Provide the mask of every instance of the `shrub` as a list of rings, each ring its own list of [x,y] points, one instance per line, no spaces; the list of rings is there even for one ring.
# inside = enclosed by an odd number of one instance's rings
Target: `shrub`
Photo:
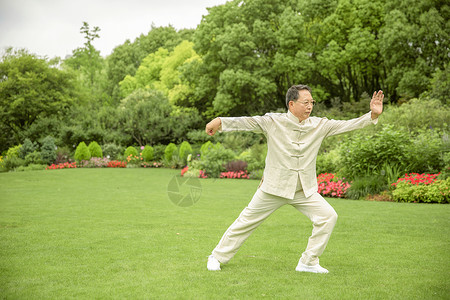
[[[101,146],[103,154],[103,156],[112,159],[118,159],[121,153],[123,152],[123,148],[120,146],[113,143],[109,143]]]
[[[412,202],[419,203],[417,202],[432,203],[450,203],[450,177],[445,180],[436,180],[429,184],[413,184],[406,181],[402,181],[397,184],[395,190],[392,191],[394,201],[401,202]]]
[[[166,147],[164,153],[164,157],[166,162],[171,163],[175,155],[176,156],[177,156],[177,152],[178,150],[177,146],[173,143],[169,143]]]
[[[254,171],[250,172],[249,177],[251,179],[262,179],[264,173],[264,169],[258,169],[256,170],[252,170]]]
[[[211,140],[213,138],[205,133],[204,129],[200,129],[202,130],[192,130],[187,133],[187,139],[193,143],[200,143],[198,144],[204,143]]]
[[[435,173],[440,171],[446,166],[443,158],[443,154],[450,149],[450,142],[439,130],[420,130],[418,134],[412,139],[412,144],[407,151],[409,164],[406,171],[410,172],[413,171],[423,173]]]
[[[56,158],[56,148],[57,148],[54,141],[54,137],[48,136],[43,139],[42,143],[41,152],[42,159],[45,164],[50,164],[55,162]]]
[[[20,158],[25,159],[26,156],[31,153],[38,149],[38,146],[36,142],[32,143],[30,139],[26,138],[21,148],[20,147],[19,156]]]
[[[56,156],[55,164],[63,163],[67,162],[71,162],[70,155],[70,151],[68,147],[64,146],[65,147],[59,147],[56,152],[57,158]]]
[[[342,198],[346,196],[347,191],[350,186],[350,184],[343,179],[339,179],[335,174],[331,173],[322,173],[317,176],[318,186],[318,193],[323,196],[330,197],[335,197]]]
[[[209,151],[214,147],[214,144],[210,141],[205,142],[203,145],[202,145],[200,149],[200,153],[201,157],[206,156]]]
[[[421,184],[426,185],[432,184],[440,174],[441,173],[435,174],[425,174],[411,173],[409,174],[405,174],[404,177],[399,178],[396,183],[392,183],[392,186],[395,188],[399,183],[404,182],[411,185],[417,185]]]
[[[126,157],[127,165],[127,167],[140,167],[143,159],[141,155],[137,156],[131,154]]]
[[[34,164],[35,165],[41,165],[44,163],[42,157],[41,153],[37,151],[33,151],[33,152],[26,155],[25,159],[25,163],[27,166],[30,165]]]
[[[154,150],[152,146],[146,145],[143,150],[142,152],[142,156],[144,160],[148,162],[153,160],[154,156]]]
[[[139,154],[138,150],[134,147],[133,146],[129,146],[128,149],[127,147],[124,153],[125,158],[129,157],[130,155],[132,156],[136,156],[136,158]]]
[[[200,169],[205,171],[206,175],[209,177],[214,177],[216,178],[220,176],[220,173],[225,171],[224,165],[236,158],[233,151],[226,149],[219,143],[216,144],[206,152],[206,155],[202,155],[200,162]]]
[[[186,164],[188,155],[193,153],[193,151],[191,146],[188,141],[183,141],[180,146],[179,151],[179,158],[184,162],[182,163]]]
[[[398,127],[404,127],[410,132],[419,132],[430,128],[430,126],[435,129],[448,130],[449,123],[448,121],[448,117],[450,113],[450,107],[447,105],[443,105],[438,99],[431,99],[421,98],[419,99],[412,99],[408,102],[398,106],[391,105],[387,106],[382,116],[379,121],[379,125],[394,124]]]
[[[247,171],[247,162],[240,160],[234,160],[236,161],[231,161],[225,164],[224,166],[227,172],[239,172],[243,171],[243,172]]]
[[[247,170],[252,173],[257,170],[263,170],[265,166],[265,160],[267,153],[267,145],[265,144],[255,144],[249,149],[250,155],[250,157],[248,161],[247,159],[248,167],[247,165]]]
[[[220,135],[216,137],[216,141],[220,141],[225,148],[229,149],[233,149],[234,151],[239,153],[252,146],[252,145],[259,144],[265,137],[259,134],[252,132],[239,131],[235,132],[230,132],[225,135]]]
[[[90,152],[92,158],[93,157],[101,158],[103,157],[103,153],[101,148],[97,142],[93,141],[89,144],[88,148]]]
[[[7,158],[14,158],[12,157],[20,158],[20,153],[22,145],[20,144],[16,146],[14,146],[12,147],[7,150],[6,155]]]
[[[203,172],[201,169],[201,164],[200,160],[196,159],[190,159],[188,162],[188,166],[182,169],[182,176],[191,177],[201,177],[201,175]]]
[[[376,170],[381,170],[383,166],[386,162],[397,165],[404,171],[407,167],[408,161],[408,149],[412,146],[409,134],[407,132],[395,129],[393,126],[385,126],[383,129],[372,136],[359,133],[355,134],[350,138],[344,141],[339,150],[340,163],[343,167],[339,172],[345,177],[355,179],[359,177],[364,177],[366,173],[376,173]]]
[[[47,166],[42,164],[30,164],[27,166],[20,166],[14,169],[14,171],[30,171],[41,170],[45,170]]]
[[[18,167],[25,165],[25,160],[20,158],[16,156],[12,156],[10,157],[6,157],[3,164],[5,169],[8,171],[10,171]]]
[[[339,147],[336,148],[331,150],[320,154],[317,156],[316,165],[316,172],[320,174],[321,173],[334,173],[338,172],[340,168],[339,165],[339,158],[340,160],[339,151]]]
[[[347,198],[354,199],[360,199],[365,197],[370,194],[377,194],[387,189],[388,187],[385,180],[382,176],[378,175],[366,175],[357,178],[352,181],[351,185],[347,191]]]
[[[153,146],[154,152],[154,160],[159,161],[161,161],[160,162],[164,160],[164,152],[166,147],[167,146],[158,144]]]
[[[91,155],[89,150],[85,143],[86,142],[80,142],[75,151],[75,155],[74,156],[77,161],[88,160],[91,158]]]

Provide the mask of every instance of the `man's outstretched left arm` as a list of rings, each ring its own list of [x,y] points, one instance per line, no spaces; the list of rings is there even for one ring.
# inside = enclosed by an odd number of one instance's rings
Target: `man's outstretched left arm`
[[[370,103],[370,112],[358,118],[349,120],[327,120],[326,127],[326,136],[330,136],[339,134],[362,128],[367,126],[371,124],[376,124],[378,116],[382,113],[383,107],[383,103],[384,95],[381,90],[374,93]]]

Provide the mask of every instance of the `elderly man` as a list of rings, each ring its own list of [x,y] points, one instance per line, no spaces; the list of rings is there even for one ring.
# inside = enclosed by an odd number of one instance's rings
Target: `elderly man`
[[[370,112],[358,118],[350,120],[330,120],[326,118],[310,117],[315,102],[312,97],[310,87],[303,85],[295,85],[288,89],[286,96],[287,113],[269,113],[263,116],[247,117],[222,117],[214,119],[206,125],[206,133],[212,136],[218,131],[249,131],[262,133],[266,136],[268,148],[264,173],[261,183],[249,204],[241,213],[232,225],[228,228],[208,259],[207,270],[220,271],[220,263],[225,264],[233,257],[244,242],[257,227],[272,213],[285,204],[289,204],[308,217],[313,222],[313,229],[306,248],[300,258],[295,270],[300,272],[327,273],[329,271],[319,265],[319,257],[324,251],[337,220],[337,214],[330,204],[319,194],[316,176],[316,158],[321,144],[324,138],[361,128],[372,124],[376,124],[378,116],[382,113],[384,96],[382,91],[374,92],[370,105]]]

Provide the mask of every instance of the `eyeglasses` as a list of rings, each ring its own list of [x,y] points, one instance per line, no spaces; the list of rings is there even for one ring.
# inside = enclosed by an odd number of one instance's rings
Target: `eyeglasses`
[[[313,107],[316,103],[316,101],[314,100],[310,102],[308,101],[301,101],[300,103],[304,105],[304,106],[308,106],[309,105]]]

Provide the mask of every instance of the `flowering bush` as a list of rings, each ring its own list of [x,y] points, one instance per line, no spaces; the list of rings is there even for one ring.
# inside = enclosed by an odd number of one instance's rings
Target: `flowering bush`
[[[394,201],[401,202],[412,202],[417,203],[421,202],[428,203],[450,203],[450,177],[445,180],[438,180],[437,178],[439,174],[424,174],[410,173],[412,174],[407,174],[391,185],[395,188],[392,193]]]
[[[162,163],[158,162],[151,162],[153,163],[147,162],[142,162],[141,165],[141,167],[148,168],[158,168],[162,167]]]
[[[344,198],[347,191],[350,186],[350,184],[342,179],[337,178],[335,174],[331,173],[322,173],[317,177],[318,183],[318,191],[322,196],[333,197]]]
[[[116,160],[108,162],[107,167],[110,168],[126,168],[127,164],[128,163],[121,161]]]
[[[133,166],[138,167],[140,166],[142,161],[143,161],[142,153],[141,152],[139,157],[135,155],[131,154],[127,156],[126,161],[127,159],[127,167]]]
[[[185,166],[181,171],[181,176],[194,177],[204,178],[208,178],[208,177],[204,170],[200,170],[195,168],[189,168],[189,166]]]
[[[184,166],[186,167],[182,168],[181,172],[181,176],[185,176],[183,175],[188,171],[189,167],[188,166]]]
[[[230,171],[226,172],[221,172],[220,177],[221,178],[230,178],[249,179],[249,176],[247,171]]]
[[[107,167],[110,160],[107,158],[103,158],[93,157],[88,160],[82,160],[78,166],[79,167],[96,168]]]
[[[64,163],[54,164],[53,164],[46,167],[45,169],[48,170],[62,169],[69,168],[77,168],[76,162],[71,163],[67,162]]]
[[[206,175],[205,171],[201,170],[199,172],[199,177],[202,178],[208,178],[207,173]]]
[[[425,174],[412,173],[408,174],[405,174],[405,176],[401,178],[398,179],[394,184],[393,182],[391,186],[397,187],[397,186],[400,182],[404,182],[408,184],[412,184],[417,185],[421,184],[428,185],[433,183],[440,174],[441,173],[435,174]]]

